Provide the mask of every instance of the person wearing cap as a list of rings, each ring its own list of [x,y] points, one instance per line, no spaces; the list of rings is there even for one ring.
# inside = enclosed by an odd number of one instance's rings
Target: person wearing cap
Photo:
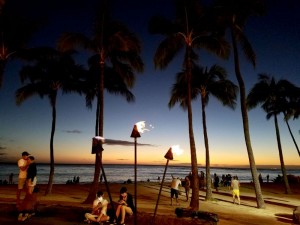
[[[29,153],[25,151],[23,152],[22,153],[22,158],[18,160],[19,173],[18,180],[18,187],[16,196],[17,198],[16,202],[18,206],[20,204],[20,200],[21,192],[24,188],[26,183],[27,173],[27,169],[29,165],[27,162],[28,162]]]

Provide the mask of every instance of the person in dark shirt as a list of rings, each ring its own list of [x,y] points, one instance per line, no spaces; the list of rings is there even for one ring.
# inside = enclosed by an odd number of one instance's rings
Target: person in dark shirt
[[[116,219],[118,220],[121,213],[121,217],[120,224],[124,224],[125,220],[125,215],[127,214],[132,215],[135,210],[135,207],[133,202],[133,198],[131,194],[127,193],[127,189],[126,187],[122,187],[120,190],[120,197],[118,203],[118,205],[116,211]]]
[[[29,156],[28,159],[28,163],[29,165],[27,171],[27,176],[26,180],[27,186],[27,192],[30,194],[32,194],[35,186],[37,182],[37,170],[35,160],[34,162],[35,158],[33,156]]]

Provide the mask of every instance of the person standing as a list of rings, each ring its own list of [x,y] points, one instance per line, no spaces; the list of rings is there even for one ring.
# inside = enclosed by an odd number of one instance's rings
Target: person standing
[[[20,199],[21,193],[24,188],[26,183],[27,173],[28,163],[27,163],[29,155],[29,153],[25,151],[23,152],[22,153],[22,158],[18,160],[17,165],[18,163],[19,170],[18,183],[18,187],[16,195],[16,204],[19,205],[20,205]]]
[[[172,201],[175,195],[177,206],[179,203],[178,199],[179,191],[179,185],[182,186],[181,180],[178,178],[173,177],[173,174],[172,176],[171,191],[171,204],[172,206]]]
[[[231,184],[232,192],[233,200],[233,204],[235,204],[235,199],[237,196],[239,206],[240,204],[240,195],[239,191],[240,183],[237,178],[237,176],[234,176],[232,181]]]
[[[186,201],[190,200],[189,199],[190,187],[190,180],[188,176],[186,176],[185,179],[184,187],[185,189],[186,197]]]
[[[214,187],[218,193],[219,182],[219,178],[215,172],[214,174],[214,184],[213,182],[214,186]]]
[[[27,181],[26,179],[27,187],[27,192],[30,194],[32,194],[35,186],[37,182],[37,170],[35,160],[34,162],[35,158],[33,156],[29,156],[28,159],[28,166],[29,164],[27,171]]]
[[[13,178],[14,174],[12,172],[9,176],[9,184],[13,184]]]

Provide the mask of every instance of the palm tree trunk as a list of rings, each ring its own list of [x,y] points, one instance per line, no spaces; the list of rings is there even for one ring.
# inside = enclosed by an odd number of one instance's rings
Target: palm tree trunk
[[[279,154],[281,167],[283,178],[285,184],[286,194],[290,194],[292,193],[290,188],[287,176],[284,162],[282,149],[280,135],[279,127],[278,126],[277,115],[274,115],[274,119],[275,125],[276,135],[278,147]]]
[[[206,114],[205,110],[204,97],[203,98],[201,94],[202,117],[202,121],[203,127],[204,140],[206,153],[206,201],[210,201],[213,200],[211,184],[210,166],[210,162],[209,147],[207,130],[206,121]]]
[[[103,108],[104,102],[104,64],[102,60],[99,61],[101,68],[99,86],[97,100],[97,109],[96,128],[98,128],[96,131],[96,135],[103,137],[103,124],[104,112]],[[94,178],[92,184],[90,188],[88,196],[84,203],[92,203],[95,198],[98,188],[99,181],[102,162],[102,150],[101,150],[95,154],[95,159]]]
[[[232,42],[234,54],[234,59],[235,71],[236,77],[238,81],[240,93],[240,100],[242,117],[244,133],[244,136],[247,149],[250,166],[255,191],[256,195],[257,207],[260,208],[265,208],[265,204],[261,190],[260,184],[258,178],[257,170],[256,166],[253,152],[251,144],[250,134],[249,130],[248,117],[246,100],[246,96],[245,85],[240,71],[238,54],[237,45],[233,28],[231,28],[231,32]]]
[[[196,149],[193,130],[192,115],[191,94],[191,77],[192,65],[190,56],[191,48],[190,50],[191,46],[187,47],[188,55],[187,72],[188,70],[187,76],[188,82],[188,97],[187,101],[188,115],[188,126],[189,132],[190,148],[191,156],[192,176],[192,194],[191,199],[190,206],[192,210],[197,211],[199,210],[199,180],[198,171],[197,158]]]
[[[287,125],[288,129],[294,143],[300,157],[300,151],[297,144],[293,134],[291,130],[290,126],[287,119],[285,119],[285,121]],[[284,113],[285,118],[286,118],[286,114]]]
[[[45,195],[51,194],[52,190],[54,175],[54,148],[53,144],[54,142],[54,138],[56,123],[56,96],[57,94],[55,93],[54,99],[51,99],[52,105],[52,124],[50,142],[50,171],[49,178],[47,186],[45,193]]]

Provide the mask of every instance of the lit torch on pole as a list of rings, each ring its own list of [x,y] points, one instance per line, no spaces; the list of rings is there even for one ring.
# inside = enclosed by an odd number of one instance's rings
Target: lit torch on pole
[[[169,162],[169,160],[173,160],[173,151],[178,155],[182,153],[182,151],[177,144],[176,146],[174,146],[170,147],[166,154],[165,154],[164,158],[168,159],[167,160],[165,167],[165,168],[159,192],[158,197],[156,204],[156,205],[152,222],[152,224],[155,224],[155,218],[159,202],[163,185],[165,177],[165,176]]]
[[[145,121],[143,121],[136,123],[134,126],[130,137],[134,138],[134,187],[135,203],[135,207],[136,211],[134,219],[134,224],[136,225],[137,223],[137,138],[141,137],[140,132],[142,133],[146,130],[148,130],[145,127]]]

